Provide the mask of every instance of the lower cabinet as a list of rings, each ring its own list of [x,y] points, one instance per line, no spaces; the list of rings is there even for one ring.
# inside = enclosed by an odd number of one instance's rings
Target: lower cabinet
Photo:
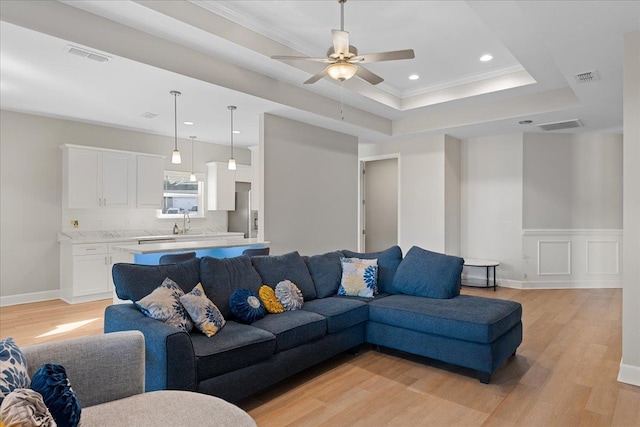
[[[61,298],[69,303],[75,303],[112,298],[114,286],[111,272],[113,263],[113,256],[111,248],[114,243],[78,244],[72,245],[64,242],[61,246]]]

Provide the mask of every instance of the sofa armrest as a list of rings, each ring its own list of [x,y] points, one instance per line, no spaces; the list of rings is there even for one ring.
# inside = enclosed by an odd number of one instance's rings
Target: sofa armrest
[[[190,335],[182,330],[159,321],[145,316],[132,304],[117,304],[105,308],[104,329],[105,333],[118,331],[135,330],[142,332],[145,340],[145,390],[149,391],[169,389],[195,391],[197,384],[196,359]]]
[[[144,392],[144,339],[142,333],[135,331],[100,335],[34,345],[21,348],[27,360],[30,377],[45,363],[61,364],[65,369],[71,384],[82,406],[87,407],[139,394]]]

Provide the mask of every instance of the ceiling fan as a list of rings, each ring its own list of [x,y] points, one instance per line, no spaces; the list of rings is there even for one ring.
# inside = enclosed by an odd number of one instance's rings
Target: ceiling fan
[[[322,58],[298,56],[281,56],[279,55],[271,56],[272,59],[285,60],[304,60],[330,64],[303,83],[310,84],[314,83],[327,75],[332,78],[339,81],[344,81],[349,79],[356,75],[362,79],[373,85],[381,83],[384,79],[363,67],[361,64],[385,61],[407,59],[411,59],[415,57],[414,51],[410,49],[359,55],[357,48],[349,44],[349,33],[344,30],[344,4],[348,0],[338,0],[341,6],[341,30],[332,29],[332,34],[333,46],[328,49],[326,58]]]

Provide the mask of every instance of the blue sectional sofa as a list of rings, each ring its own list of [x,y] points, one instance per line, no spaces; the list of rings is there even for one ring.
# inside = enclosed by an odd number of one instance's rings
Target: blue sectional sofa
[[[132,264],[117,264],[112,268],[116,292],[120,299],[137,301],[150,293],[168,276],[187,293],[199,283],[227,320],[226,325],[210,338],[195,330],[189,333],[147,317],[132,304],[117,304],[107,307],[105,314],[105,332],[140,330],[146,337],[146,391],[165,389],[190,390],[218,396],[230,401],[237,401],[264,389],[296,373],[364,343],[370,343],[424,356],[477,370],[480,381],[488,384],[491,374],[513,354],[522,341],[521,305],[515,302],[459,294],[463,259],[413,248],[403,258],[399,246],[381,252],[363,254],[343,250],[304,258],[296,252],[278,256],[242,257],[223,259],[205,257],[176,264],[148,266]],[[304,299],[303,309],[268,315],[249,325],[235,321],[229,306],[229,298],[235,289],[247,288],[256,292],[264,284],[272,286],[285,279],[293,282],[301,289]],[[373,258],[378,260],[378,294],[373,298],[336,296],[342,274],[340,257]]]

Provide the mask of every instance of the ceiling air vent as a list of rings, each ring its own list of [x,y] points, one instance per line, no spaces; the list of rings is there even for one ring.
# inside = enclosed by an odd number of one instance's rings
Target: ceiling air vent
[[[139,116],[145,118],[149,119],[152,119],[156,117],[157,115],[157,114],[149,112],[146,112],[142,114]]]
[[[573,76],[577,83],[589,83],[595,81],[600,80],[600,78],[599,74],[596,70],[592,70],[594,71],[590,71],[576,74]]]
[[[82,57],[99,62],[106,62],[110,60],[110,57],[82,48],[76,46],[68,45],[66,49],[68,53]]]
[[[574,128],[582,127],[583,123],[578,119],[574,119],[572,120],[556,122],[541,124],[536,127],[544,131],[551,131],[567,129]]]

